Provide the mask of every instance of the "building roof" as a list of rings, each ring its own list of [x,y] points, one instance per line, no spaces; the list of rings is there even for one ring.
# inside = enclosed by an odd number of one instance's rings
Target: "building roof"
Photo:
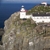
[[[36,16],[50,16],[50,13],[34,13],[31,15]]]
[[[40,5],[44,5],[45,7],[45,4],[38,4]],[[50,4],[47,4],[47,6],[50,6]]]
[[[42,2],[41,4],[47,5],[47,2]]]

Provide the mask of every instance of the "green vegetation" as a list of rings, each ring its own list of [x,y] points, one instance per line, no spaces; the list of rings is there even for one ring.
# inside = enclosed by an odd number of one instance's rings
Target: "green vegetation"
[[[32,9],[27,12],[27,14],[35,13],[39,12],[40,13],[50,12],[50,6],[38,5],[32,8]]]

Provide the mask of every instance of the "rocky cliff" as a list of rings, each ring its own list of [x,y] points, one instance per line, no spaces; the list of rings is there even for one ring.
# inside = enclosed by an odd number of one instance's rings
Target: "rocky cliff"
[[[45,32],[45,29],[43,29],[43,26],[38,25],[32,19],[24,19],[22,20],[19,18],[19,12],[16,12],[10,16],[10,18],[6,20],[4,24],[5,24],[5,27],[4,27],[5,32],[2,38],[2,42],[3,42],[3,44],[1,48],[5,50],[44,50],[45,48],[50,48],[50,36],[44,36],[44,35],[47,35],[45,34],[46,32]],[[49,28],[50,29],[50,28]],[[50,31],[50,30],[49,31]]]

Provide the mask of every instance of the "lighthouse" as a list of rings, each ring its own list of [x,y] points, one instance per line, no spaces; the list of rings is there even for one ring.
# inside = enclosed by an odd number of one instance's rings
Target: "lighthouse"
[[[20,11],[20,19],[22,19],[26,18],[26,9],[25,11],[24,7],[23,5]]]
[[[24,7],[25,6],[22,6],[20,12],[20,19],[29,19],[31,15],[26,15],[26,11],[27,12]]]

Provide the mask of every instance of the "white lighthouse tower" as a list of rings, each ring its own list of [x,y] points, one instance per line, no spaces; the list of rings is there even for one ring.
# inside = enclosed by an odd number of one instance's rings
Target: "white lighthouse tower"
[[[26,9],[25,11],[24,7],[23,5],[20,11],[20,19],[22,19],[26,18]]]

